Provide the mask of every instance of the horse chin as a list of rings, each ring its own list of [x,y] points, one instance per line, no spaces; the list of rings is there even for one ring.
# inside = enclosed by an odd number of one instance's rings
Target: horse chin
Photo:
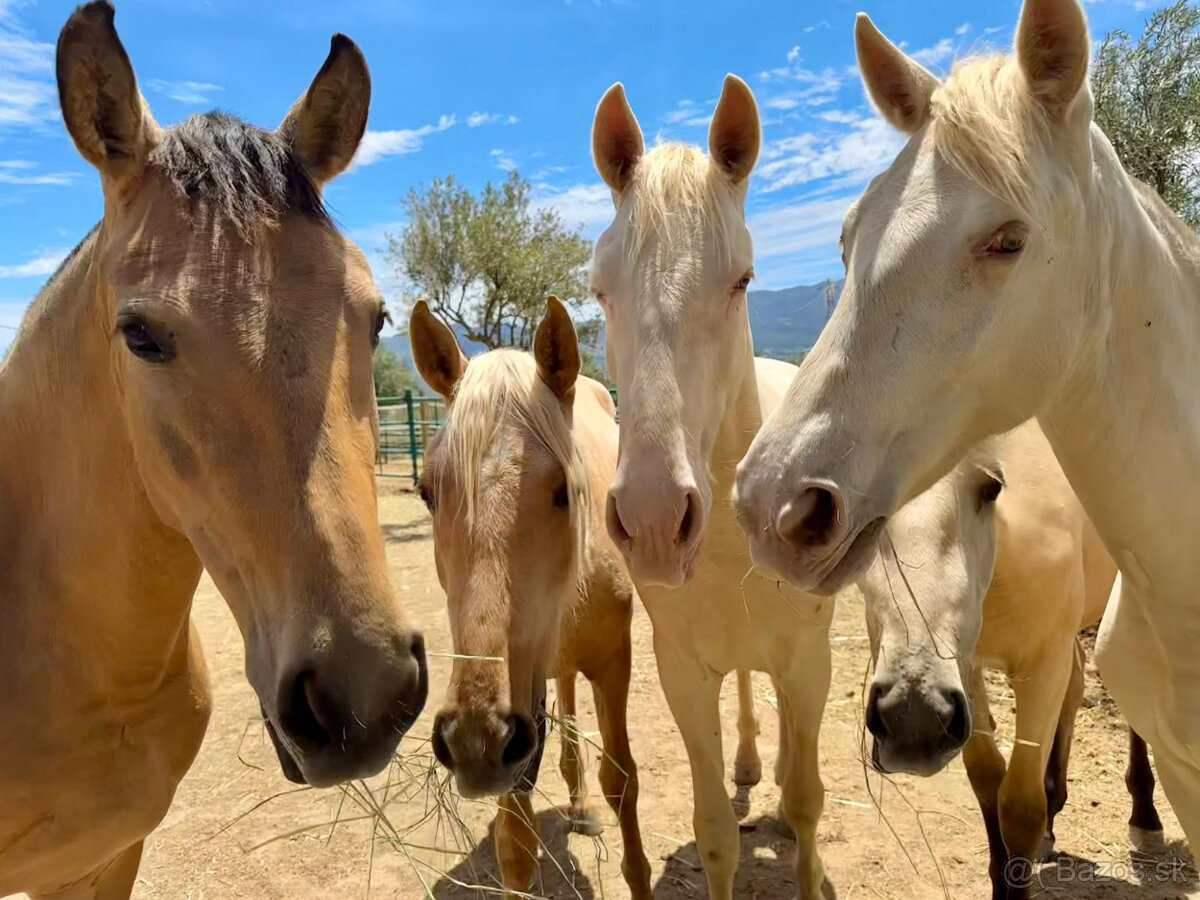
[[[941,772],[959,754],[957,750],[932,758],[902,757],[885,751],[881,752],[881,743],[873,737],[870,758],[870,766],[872,770],[882,774],[904,774],[922,777],[930,777]]]
[[[305,785],[309,783],[294,758],[280,739],[272,723],[263,711],[263,718],[269,735],[280,763],[281,769],[285,777],[290,781],[297,784]]]
[[[888,521],[885,517],[878,517],[867,524],[855,537],[841,557],[810,592],[824,596],[835,594],[867,569],[878,547],[878,536]]]

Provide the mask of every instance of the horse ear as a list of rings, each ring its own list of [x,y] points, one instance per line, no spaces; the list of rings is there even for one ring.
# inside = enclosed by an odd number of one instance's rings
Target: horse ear
[[[312,177],[319,185],[327,182],[348,167],[362,139],[367,123],[371,91],[370,76],[364,56],[358,47],[349,37],[339,33],[333,36],[328,57],[306,92],[293,106],[278,129],[281,136],[290,143]]]
[[[577,334],[565,306],[554,296],[549,296],[547,306],[547,312],[537,330],[534,341],[534,353],[539,377],[559,398],[568,403],[573,401],[575,383],[581,370],[581,360]]]
[[[409,324],[409,336],[414,363],[423,380],[449,403],[453,398],[454,391],[466,368],[467,362],[460,349],[453,331],[434,315],[424,300],[419,300],[414,307]]]
[[[940,83],[932,73],[906,55],[880,32],[865,13],[858,13],[855,27],[855,41],[858,64],[866,89],[872,101],[884,117],[892,126],[905,133],[910,134],[920,129],[929,118],[932,94]]]
[[[732,74],[728,74],[725,79],[722,93],[711,122],[709,137],[710,157],[727,172],[735,184],[747,178],[755,165],[761,146],[761,127],[756,101],[749,87],[743,80]]]
[[[108,0],[97,0],[78,7],[61,30],[57,45],[56,70],[60,102],[66,128],[81,155],[99,170],[106,181],[123,183],[141,174],[151,150],[162,135],[139,91],[132,66],[114,26],[114,8]]]
[[[644,141],[640,127],[626,99],[623,85],[618,82],[608,89],[597,106],[593,125],[592,144],[594,163],[601,177],[612,190],[620,192],[628,185],[634,168],[644,153]]]
[[[1089,43],[1086,18],[1077,0],[1025,0],[1015,36],[1015,50],[1020,67],[1033,94],[1053,113],[1062,112],[1074,99],[1084,85],[1088,68]]]

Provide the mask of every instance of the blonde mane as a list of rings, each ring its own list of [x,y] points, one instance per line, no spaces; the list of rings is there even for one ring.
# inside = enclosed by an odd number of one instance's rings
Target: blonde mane
[[[939,154],[957,170],[995,196],[1038,221],[1044,222],[1044,205],[1048,194],[1034,183],[1038,168],[1030,158],[1045,146],[1049,133],[1047,115],[1043,105],[1034,100],[1015,61],[1003,56],[985,56],[958,62],[948,78],[932,95],[932,138]]]
[[[629,249],[632,256],[640,256],[650,235],[665,234],[667,247],[678,246],[683,235],[695,236],[711,224],[720,252],[728,253],[731,230],[730,212],[741,208],[735,187],[698,147],[677,142],[665,142],[656,145],[636,166],[632,180],[632,210]]]
[[[481,489],[481,478],[484,462],[506,430],[514,426],[524,428],[543,444],[563,469],[569,497],[569,515],[575,546],[578,577],[583,578],[586,571],[591,495],[585,464],[560,401],[538,377],[534,359],[530,353],[501,349],[482,354],[471,361],[457,387],[442,431],[448,458],[441,472],[453,471],[458,481],[467,524],[473,523]]]

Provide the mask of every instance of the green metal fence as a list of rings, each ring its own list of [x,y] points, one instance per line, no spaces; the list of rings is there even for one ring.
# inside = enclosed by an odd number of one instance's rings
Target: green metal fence
[[[380,477],[407,478],[415,485],[419,477],[425,448],[445,419],[445,405],[442,399],[417,396],[407,389],[403,396],[378,398],[380,437],[377,455],[377,473]]]
[[[446,419],[445,402],[439,397],[425,397],[414,395],[411,390],[406,390],[403,396],[381,397],[377,399],[379,419],[380,437],[376,462],[377,476],[387,478],[407,478],[415,485],[419,479],[426,446]],[[613,388],[611,394],[615,404],[617,395]]]

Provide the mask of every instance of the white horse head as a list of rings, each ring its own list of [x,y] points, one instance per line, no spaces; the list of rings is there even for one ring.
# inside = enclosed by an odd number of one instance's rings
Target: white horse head
[[[841,301],[781,406],[765,424],[739,468],[737,504],[756,561],[804,588],[832,592],[867,563],[886,517],[949,470],[973,443],[1038,414],[1094,335],[1094,286],[1108,278],[1115,238],[1094,184],[1106,179],[1127,180],[1105,138],[1092,124],[1091,96],[1087,86],[1088,39],[1085,18],[1076,0],[1025,0],[1012,55],[963,61],[943,84],[881,35],[865,15],[858,18],[856,36],[859,63],[868,91],[886,119],[911,137],[890,168],[875,179],[845,218],[842,242],[847,274]]]
[[[614,194],[615,219],[597,243],[591,286],[606,314],[608,360],[619,389],[621,417],[619,466],[609,495],[607,521],[611,536],[624,553],[636,578],[648,583],[678,585],[691,576],[713,500],[708,471],[717,431],[752,354],[746,316],[746,288],[752,276],[752,246],[743,211],[748,177],[758,156],[761,138],[757,106],[746,84],[732,75],[727,78],[711,124],[708,156],[691,146],[666,142],[645,153],[641,131],[619,84],[613,86],[598,104],[593,133],[593,150],[597,169]]]

